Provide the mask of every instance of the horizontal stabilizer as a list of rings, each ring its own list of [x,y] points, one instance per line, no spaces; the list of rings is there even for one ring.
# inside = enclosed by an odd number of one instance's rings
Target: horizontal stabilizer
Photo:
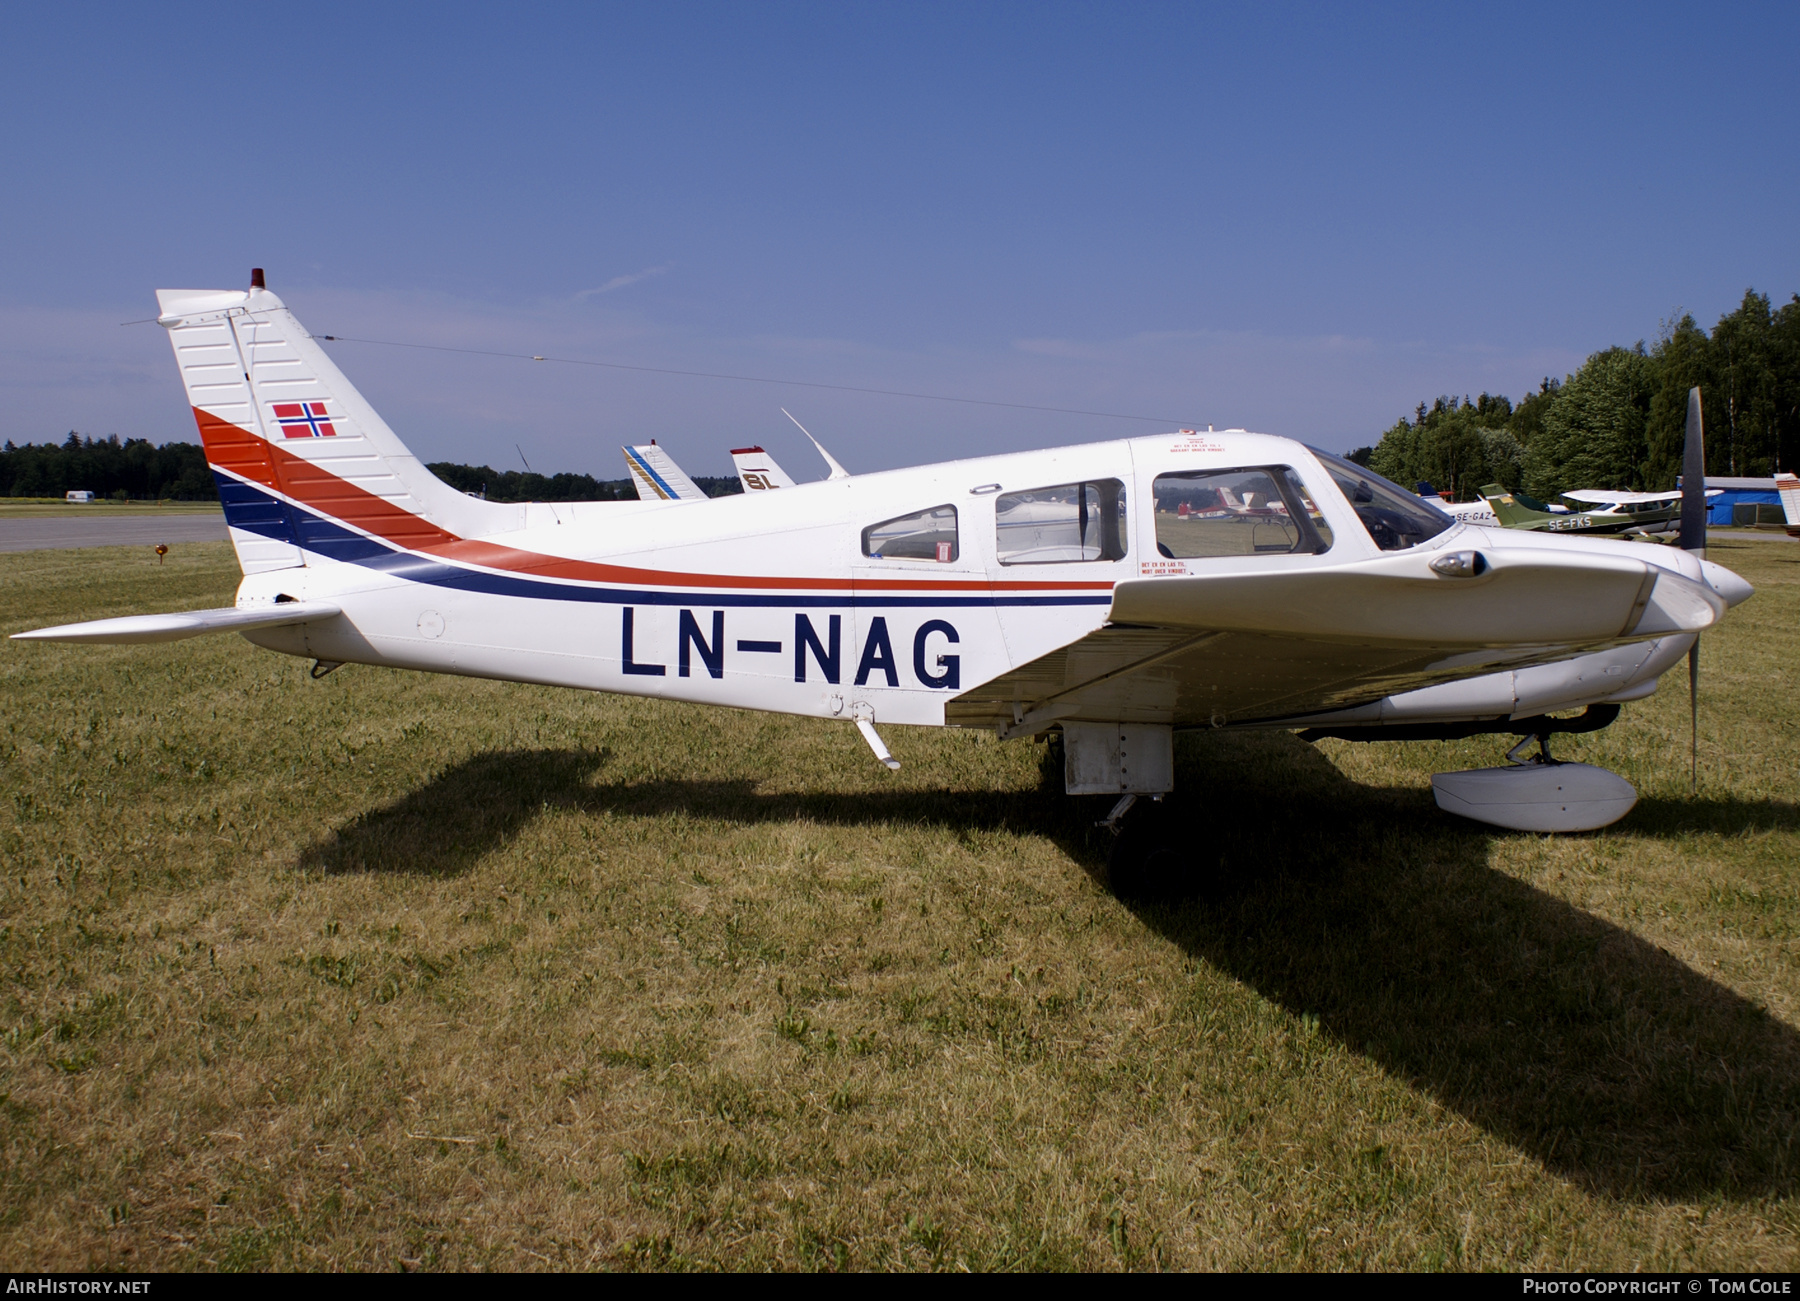
[[[325,602],[285,602],[266,606],[225,608],[152,615],[129,616],[57,626],[14,634],[11,639],[102,644],[136,644],[178,641],[212,632],[245,631],[325,620],[341,613],[339,606]]]

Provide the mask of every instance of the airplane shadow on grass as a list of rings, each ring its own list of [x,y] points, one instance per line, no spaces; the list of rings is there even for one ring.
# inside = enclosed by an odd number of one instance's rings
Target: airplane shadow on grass
[[[1316,1016],[1321,1031],[1580,1185],[1624,1197],[1788,1196],[1800,1186],[1800,1033],[1645,939],[1489,867],[1492,832],[1438,813],[1424,791],[1359,787],[1311,747],[1284,733],[1183,741],[1177,790],[1207,794],[1175,812],[1192,820],[1195,877],[1226,885],[1195,899],[1134,907],[1149,928],[1296,1015]],[[1028,792],[910,790],[849,795],[758,794],[751,780],[597,784],[606,752],[557,750],[486,754],[459,764],[393,804],[364,814],[301,857],[307,870],[459,874],[548,808],[647,816],[673,812],[730,823],[811,821],[862,826],[921,824],[961,829],[1026,829],[1054,837],[1096,879],[1104,879],[1104,836],[1090,827],[1098,811],[1044,786]],[[1800,826],[1793,805],[1698,801],[1655,804],[1630,824],[1643,835]]]

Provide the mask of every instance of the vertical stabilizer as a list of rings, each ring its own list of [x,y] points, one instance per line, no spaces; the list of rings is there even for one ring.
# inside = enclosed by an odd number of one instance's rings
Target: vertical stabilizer
[[[760,446],[733,449],[731,453],[741,483],[746,493],[795,487],[795,483]]]
[[[706,496],[653,440],[647,445],[624,447],[623,451],[639,498],[643,500],[706,500]]]
[[[1519,503],[1513,494],[1506,491],[1501,485],[1493,484],[1481,488],[1481,496],[1486,501],[1501,525],[1510,528],[1530,527],[1548,517],[1544,513],[1530,510]]]
[[[275,294],[264,288],[258,272],[249,291],[158,290],[159,321],[167,330],[243,570],[252,573],[307,564],[309,555],[332,557],[370,548],[414,548],[521,527],[523,508],[475,500],[439,481],[413,456]]]
[[[1787,531],[1791,536],[1800,536],[1800,478],[1791,473],[1782,473],[1775,476],[1776,486],[1784,514]]]

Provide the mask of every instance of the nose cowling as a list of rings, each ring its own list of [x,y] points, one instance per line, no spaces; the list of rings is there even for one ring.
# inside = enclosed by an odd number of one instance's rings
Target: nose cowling
[[[1704,580],[1725,602],[1728,607],[1736,606],[1754,594],[1753,586],[1734,572],[1714,562],[1701,561]]]

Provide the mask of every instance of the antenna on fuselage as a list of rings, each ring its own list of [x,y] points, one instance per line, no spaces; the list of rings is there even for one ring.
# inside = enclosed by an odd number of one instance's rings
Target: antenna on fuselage
[[[851,477],[848,471],[844,469],[807,429],[783,407],[782,412],[813,444],[830,468],[828,479],[841,479]]]

